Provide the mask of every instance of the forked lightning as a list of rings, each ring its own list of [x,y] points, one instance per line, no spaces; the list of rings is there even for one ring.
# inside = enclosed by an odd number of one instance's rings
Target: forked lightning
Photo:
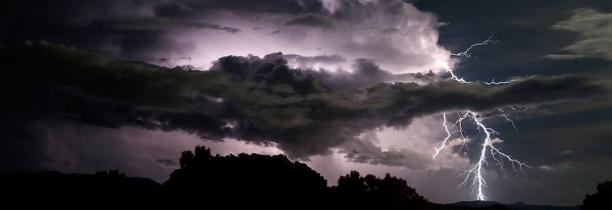
[[[449,125],[446,111],[442,114],[443,118],[442,125],[445,131],[446,135],[439,147],[436,147],[433,157],[434,159],[439,155],[441,151],[447,147],[448,142],[455,133],[460,133],[462,138],[465,140],[462,123],[467,119],[471,119],[479,130],[484,133],[484,138],[481,147],[479,157],[473,167],[465,171],[465,178],[462,184],[467,183],[471,179],[471,184],[476,193],[475,195],[477,200],[487,200],[484,190],[486,186],[486,181],[484,177],[484,166],[488,164],[487,159],[489,157],[496,161],[497,165],[503,169],[503,165],[504,161],[510,162],[514,170],[521,171],[523,167],[531,167],[526,164],[515,159],[504,153],[493,144],[502,142],[498,139],[493,138],[500,133],[486,126],[477,112],[467,110],[461,114],[458,114],[457,120],[451,126],[459,128],[453,131]],[[472,56],[470,52],[474,47],[483,46],[495,42],[489,36],[485,41],[471,45],[465,51],[451,54],[453,56],[468,57]],[[447,69],[451,75],[450,79],[454,80],[460,83],[469,83],[471,82],[457,76],[452,69]],[[510,119],[509,115],[500,108],[501,116],[516,129],[515,123]],[[488,85],[504,85],[514,81],[512,80],[497,82],[493,80],[490,82],[483,82]]]

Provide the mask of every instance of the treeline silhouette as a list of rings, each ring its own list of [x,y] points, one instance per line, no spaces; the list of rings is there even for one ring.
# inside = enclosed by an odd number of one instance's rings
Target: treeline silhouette
[[[327,186],[327,182],[321,175],[304,164],[299,162],[293,162],[282,155],[271,156],[254,154],[245,154],[222,156],[217,155],[213,156],[210,150],[204,147],[196,147],[194,154],[190,151],[183,152],[180,161],[180,168],[174,171],[164,186],[175,199],[183,198],[196,199],[205,196],[209,204],[231,208],[252,208],[293,209],[319,209],[323,208],[362,209],[429,209],[430,204],[403,180],[387,174],[384,178],[378,178],[372,175],[361,176],[358,172],[354,171],[338,180],[338,185],[331,188]]]
[[[608,181],[598,184],[596,193],[592,195],[587,195],[583,202],[581,210],[608,210],[612,209],[612,181]]]
[[[239,207],[284,208],[300,208],[304,207],[313,208],[318,206],[322,201],[328,197],[327,182],[322,176],[302,163],[289,161],[285,156],[279,155],[272,156],[253,154],[245,154],[222,156],[213,156],[208,148],[196,146],[195,153],[188,151],[182,153],[180,160],[180,168],[174,171],[164,186],[174,200],[198,201],[203,199],[209,205],[234,209]]]
[[[357,170],[340,177],[336,186],[328,187],[327,182],[321,175],[304,164],[296,161],[291,161],[283,155],[273,155],[244,154],[223,156],[213,155],[207,147],[196,147],[194,151],[186,151],[182,153],[179,163],[180,167],[170,174],[169,180],[162,184],[143,178],[128,177],[115,170],[99,172],[93,175],[75,174],[63,174],[56,172],[0,172],[0,209],[29,209],[33,208],[56,209],[108,209],[127,208],[150,209],[372,209],[457,210],[477,209],[484,210],[494,210],[511,209],[501,205],[492,205],[484,207],[471,207],[435,204],[428,201],[407,184],[405,180],[387,174],[381,178],[371,175],[362,176]],[[583,210],[600,209],[611,209],[610,181],[599,185],[597,194],[587,196]]]

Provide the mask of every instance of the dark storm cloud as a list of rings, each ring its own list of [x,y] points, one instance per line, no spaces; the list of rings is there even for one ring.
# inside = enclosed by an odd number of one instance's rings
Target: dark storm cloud
[[[437,45],[436,20],[433,15],[419,11],[412,5],[399,0],[362,1],[356,0],[345,0],[332,2],[316,0],[264,0],[260,1],[240,0],[173,0],[169,1],[117,0],[88,2],[71,0],[50,1],[34,0],[3,2],[0,11],[3,15],[0,25],[4,29],[1,35],[3,39],[16,39],[45,40],[99,51],[121,59],[144,61],[166,66],[185,65],[208,66],[214,59],[228,55],[242,55],[255,54],[260,56],[279,51],[295,54],[312,55],[323,54],[340,55],[349,61],[360,58],[376,60],[378,64],[393,72],[414,72],[440,69],[437,65],[448,53]],[[266,28],[265,32],[255,32],[250,28]],[[196,58],[191,62],[178,62],[183,58]]]
[[[115,19],[99,21],[94,22],[95,27],[100,27],[108,29],[111,31],[121,31],[125,32],[134,31],[144,31],[148,32],[161,31],[175,29],[180,29],[184,28],[187,29],[191,28],[198,29],[208,29],[224,31],[230,33],[237,33],[241,31],[235,28],[202,22],[190,21],[182,21],[174,19],[153,17],[155,18],[137,18],[123,19],[119,18]]]
[[[381,146],[374,144],[380,142],[377,136],[370,133],[367,133],[352,141],[346,142],[342,147],[341,152],[345,154],[344,157],[353,162],[387,165],[388,166],[395,166],[418,170],[426,168],[435,161],[428,155],[425,156],[412,149],[406,148],[390,148],[385,150]]]
[[[327,17],[319,15],[309,14],[290,20],[285,24],[287,25],[302,26],[315,27],[319,27],[325,29],[332,29],[334,28],[336,24],[334,19]]]
[[[259,143],[275,143],[291,156],[304,158],[311,155],[327,153],[329,149],[354,140],[362,133],[384,126],[406,126],[415,117],[447,110],[464,109],[484,110],[503,105],[546,103],[562,100],[608,95],[610,75],[571,75],[522,78],[510,85],[490,87],[479,83],[463,84],[452,81],[433,80],[429,83],[421,85],[414,83],[380,83],[388,78],[403,77],[385,72],[372,63],[364,60],[356,63],[359,70],[355,73],[328,74],[312,71],[305,71],[288,68],[282,54],[271,54],[262,58],[230,56],[219,59],[209,71],[190,71],[178,69],[168,69],[152,65],[114,61],[72,48],[52,44],[27,42],[22,44],[3,44],[0,56],[5,67],[2,85],[12,100],[2,105],[6,116],[28,119],[53,119],[70,120],[109,127],[138,126],[149,129],[178,130],[194,133],[206,138],[217,139],[228,137]],[[339,87],[335,83],[353,81],[350,85]],[[416,75],[412,77],[428,77],[424,75]],[[363,82],[364,77],[372,80]]]
[[[330,1],[308,0],[22,0],[0,2],[0,40],[42,40],[90,49],[119,60],[145,61],[166,66],[189,64],[206,67],[212,60],[217,62],[208,72],[189,71],[189,67],[172,69],[135,62],[119,62],[71,48],[39,43],[14,45],[10,42],[0,42],[3,75],[0,80],[5,100],[0,105],[0,168],[5,169],[54,169],[128,166],[125,172],[165,179],[167,171],[150,172],[146,167],[175,167],[177,153],[193,146],[176,141],[185,132],[207,139],[238,138],[246,142],[273,143],[292,156],[301,158],[335,149],[349,161],[405,167],[418,170],[441,164],[444,160],[431,161],[428,147],[388,148],[361,136],[378,127],[406,127],[413,118],[446,110],[477,109],[489,126],[499,131],[504,150],[535,167],[525,176],[504,182],[491,177],[491,197],[509,202],[518,201],[572,204],[579,203],[591,185],[608,173],[611,102],[600,103],[592,98],[609,98],[610,74],[609,26],[612,1],[606,0],[517,0],[411,1],[418,9],[399,0],[342,0]],[[519,76],[517,82],[507,86],[488,87],[479,83],[459,84],[432,73],[394,74],[390,72],[414,72],[440,69],[436,64],[451,64],[447,53],[460,51],[492,34],[495,44],[473,49],[471,58],[462,58],[454,72],[468,80],[496,81]],[[546,114],[515,113],[518,131],[492,114],[491,108],[506,105],[541,107]],[[418,181],[435,180],[424,188],[448,186],[427,175]],[[438,137],[413,137],[404,133],[409,144]],[[173,152],[151,151],[150,141]],[[223,56],[256,54],[261,57],[227,57],[216,60]],[[165,154],[150,156],[143,162],[141,154]],[[430,126],[441,126],[433,118]],[[280,51],[288,54],[262,55]]]
[[[352,66],[353,72],[349,72],[341,70],[334,72],[324,71],[308,71],[308,73],[316,77],[320,82],[325,84],[328,87],[336,91],[357,89],[372,86],[382,82],[388,83],[399,82],[408,82],[406,81],[422,84],[433,82],[438,80],[441,78],[431,72],[425,74],[419,73],[393,74],[380,68],[377,64],[370,60],[366,59],[356,59]],[[318,55],[313,58],[319,57]]]
[[[3,15],[0,19],[0,25],[3,29],[0,38],[5,40],[18,39],[44,40],[73,45],[84,48],[92,49],[124,59],[146,61],[162,64],[173,65],[175,61],[190,54],[194,48],[193,40],[182,37],[185,33],[195,30],[211,30],[211,32],[202,32],[204,38],[215,31],[232,34],[239,33],[241,29],[216,23],[210,18],[195,18],[202,16],[219,16],[218,12],[223,11],[246,15],[272,13],[302,14],[309,13],[325,14],[325,10],[319,0],[278,0],[250,1],[236,0],[232,1],[220,0],[193,1],[187,0],[166,1],[156,0],[152,1],[136,0],[85,1],[67,0],[51,1],[37,0],[25,0],[23,1],[5,1],[1,3],[0,11]]]
[[[179,0],[160,5],[155,8],[159,15],[172,17],[199,16],[203,16],[221,11],[232,11],[245,14],[272,13],[294,14],[311,13],[316,13],[323,14],[327,13],[320,0],[260,0],[256,1],[246,0]]]
[[[160,16],[156,14],[155,8],[167,2],[163,1],[122,0],[98,1],[88,1],[62,0],[58,1],[27,0],[23,1],[6,1],[1,3],[1,11],[3,15],[0,19],[0,25],[3,29],[0,38],[6,40],[19,39],[44,40],[73,45],[103,52],[110,55],[132,60],[146,60],[153,61],[162,57],[167,57],[177,53],[187,53],[193,48],[189,40],[176,40],[175,36],[185,31],[196,30],[208,30],[234,34],[241,31],[236,28],[200,20],[182,19]]]

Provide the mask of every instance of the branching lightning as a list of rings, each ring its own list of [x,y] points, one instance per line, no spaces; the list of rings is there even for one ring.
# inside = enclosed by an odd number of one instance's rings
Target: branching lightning
[[[446,136],[443,140],[440,146],[435,149],[435,152],[433,156],[434,159],[438,156],[441,150],[445,148],[448,141],[451,138],[452,134],[453,133],[457,131],[450,132],[449,128],[447,125],[447,120],[446,113],[443,113],[443,121],[442,125],[444,128],[447,135]]]
[[[498,108],[498,110],[501,114],[500,113],[500,117],[504,118],[504,120],[512,125],[515,130],[519,130],[518,129],[514,121],[511,119],[509,114],[505,112],[502,108]]]
[[[488,164],[487,159],[490,156],[502,170],[504,161],[510,162],[512,168],[516,171],[522,171],[523,167],[531,167],[526,164],[518,160],[503,152],[493,144],[503,142],[493,137],[500,134],[491,128],[487,127],[483,122],[479,114],[470,110],[466,110],[462,115],[458,113],[457,120],[450,126],[459,128],[453,131],[449,125],[446,112],[443,113],[443,120],[442,125],[446,135],[439,147],[436,147],[433,156],[434,160],[447,145],[454,133],[460,133],[461,137],[465,140],[462,123],[468,118],[472,120],[476,126],[478,130],[484,133],[484,138],[481,147],[479,157],[473,167],[464,172],[465,178],[461,185],[465,184],[471,179],[471,185],[475,191],[476,200],[487,200],[484,190],[486,186],[486,181],[484,177],[484,166]],[[479,43],[474,44],[468,47],[464,52],[449,54],[453,56],[468,57],[472,56],[470,52],[474,47],[483,46],[494,42],[491,36]],[[510,123],[516,130],[517,128],[514,122],[510,117],[503,109],[499,108],[500,116]],[[451,76],[450,79],[454,80],[460,83],[469,83],[471,82],[457,76],[452,69],[448,69]],[[490,82],[483,82],[488,85],[504,85],[513,82],[513,80],[503,81],[497,81],[493,80]]]
[[[488,164],[487,159],[487,152],[489,152],[491,157],[496,161],[499,166],[503,169],[503,161],[501,158],[511,163],[513,169],[517,171],[522,171],[522,167],[531,167],[524,163],[519,161],[504,153],[494,146],[495,143],[501,142],[501,140],[496,141],[492,138],[494,135],[498,135],[498,132],[484,125],[477,113],[470,111],[465,111],[474,122],[479,130],[483,132],[485,136],[483,142],[480,153],[479,158],[474,167],[470,169],[465,172],[465,178],[462,184],[465,184],[472,176],[472,185],[476,190],[476,200],[486,200],[486,196],[483,190],[486,185],[486,182],[483,176],[483,165]]]
[[[465,57],[471,57],[471,53],[470,51],[475,47],[482,46],[493,43],[495,43],[498,41],[493,40],[493,35],[490,35],[488,38],[481,42],[470,45],[467,49],[461,52],[457,53],[453,53],[449,54],[452,56]]]

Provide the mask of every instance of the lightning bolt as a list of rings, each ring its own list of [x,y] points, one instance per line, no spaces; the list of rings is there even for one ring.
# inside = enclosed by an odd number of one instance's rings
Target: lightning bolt
[[[447,135],[443,140],[440,146],[436,148],[435,147],[435,152],[433,156],[434,159],[439,155],[440,151],[444,149],[445,148],[448,141],[451,137],[453,132],[450,131],[448,126],[447,125],[447,120],[446,113],[447,112],[443,113],[443,121],[442,125],[444,128]]]
[[[466,57],[471,57],[471,50],[476,47],[482,46],[493,43],[497,43],[497,41],[493,40],[493,34],[491,34],[488,38],[481,42],[477,43],[471,45],[463,51],[458,53],[450,53],[451,56]]]
[[[505,112],[502,108],[498,108],[498,111],[501,113],[500,116],[501,117],[505,119],[505,121],[511,124],[515,130],[519,130],[518,129],[514,121],[511,119],[509,114]]]
[[[457,120],[452,126],[457,126],[458,130],[452,131],[448,124],[447,113],[443,113],[443,119],[442,126],[446,132],[446,136],[438,147],[436,147],[433,156],[434,160],[439,155],[441,151],[447,147],[447,143],[456,132],[460,133],[462,138],[465,139],[463,132],[462,122],[468,118],[472,120],[476,126],[478,130],[484,133],[484,138],[481,147],[479,157],[474,166],[463,173],[465,177],[461,185],[463,185],[471,179],[471,187],[476,191],[475,195],[477,200],[487,200],[484,190],[486,183],[484,176],[485,165],[488,165],[487,158],[490,156],[502,170],[504,161],[510,162],[515,171],[522,171],[523,167],[531,167],[503,152],[493,144],[497,143],[501,143],[502,141],[493,137],[500,134],[498,132],[486,126],[478,113],[467,109],[463,114],[458,114]],[[481,42],[473,44],[463,51],[458,53],[452,53],[449,55],[469,58],[471,55],[471,51],[474,47],[483,46],[494,42],[491,36]],[[503,118],[511,124],[517,130],[515,123],[503,109],[497,108]],[[449,67],[450,78],[460,83],[472,83],[460,77],[458,77]],[[484,82],[484,84],[491,85],[504,85],[513,82],[513,80],[503,81],[495,81],[494,79],[490,82]]]
[[[484,82],[485,84],[490,85],[500,85],[511,84],[509,83],[514,82],[514,80],[500,81],[495,81],[494,79],[490,82]]]

